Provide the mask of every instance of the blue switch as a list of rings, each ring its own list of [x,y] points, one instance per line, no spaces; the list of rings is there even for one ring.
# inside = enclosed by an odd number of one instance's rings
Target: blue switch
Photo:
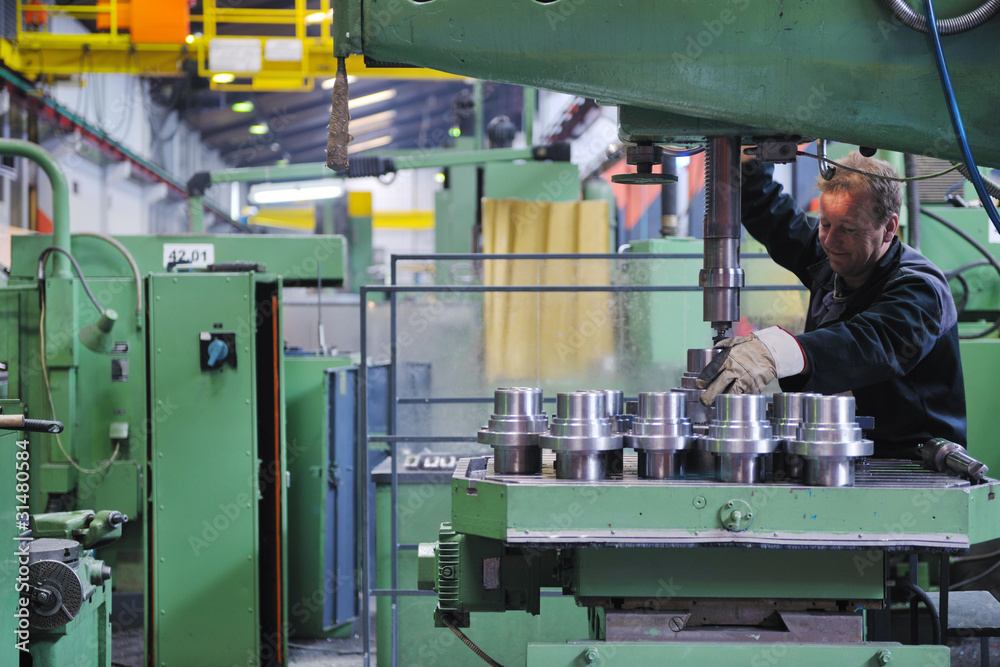
[[[229,355],[229,347],[223,340],[215,339],[208,346],[208,367],[215,368]]]

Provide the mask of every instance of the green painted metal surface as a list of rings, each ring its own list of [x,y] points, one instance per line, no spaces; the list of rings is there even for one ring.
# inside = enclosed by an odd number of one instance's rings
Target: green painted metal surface
[[[380,61],[408,63],[486,80],[539,87],[616,103],[757,128],[955,159],[959,157],[927,36],[898,25],[881,3],[859,0],[842,3],[757,3],[746,0],[679,0],[651,3],[640,0],[547,3],[529,2],[485,8],[482,3],[464,0],[386,4],[372,0],[356,0],[336,28],[340,40],[361,15],[362,43],[347,47]],[[984,165],[1000,165],[1000,149],[992,139],[998,72],[981,64],[990,60],[1000,36],[1000,24],[992,21],[971,32],[945,38],[944,49],[973,152]],[[955,15],[973,6],[963,0],[940,0],[936,9],[940,17]]]
[[[18,447],[17,443],[22,437],[22,433],[0,429],[0,494],[4,501],[0,505],[0,535],[8,545],[0,558],[0,581],[4,582],[0,595],[0,634],[4,639],[0,644],[0,665],[17,665],[19,660],[19,650],[16,644],[24,639],[15,635],[19,621],[15,615],[18,609],[18,593],[15,587],[18,574],[18,560],[17,551],[19,543],[14,540],[21,532],[16,525],[17,499],[16,467]],[[20,401],[9,399],[0,399],[0,406],[3,410],[3,414],[21,414],[22,410]],[[29,457],[28,466],[32,463]]]
[[[324,623],[322,610],[327,598],[333,594],[339,582],[326,566],[330,559],[327,531],[329,523],[327,497],[335,461],[330,460],[326,369],[351,365],[349,357],[288,356],[284,358],[286,415],[286,450],[291,483],[288,494],[289,510],[288,523],[289,555],[294,566],[288,571],[290,632],[293,637],[323,637],[335,634],[337,629]]]
[[[348,265],[350,273],[350,287],[352,292],[359,293],[361,287],[368,284],[369,280],[368,270],[373,263],[372,228],[372,219],[370,215],[348,216],[348,223],[350,232],[349,247],[349,260]]]
[[[507,484],[495,478],[468,479],[463,472],[468,460],[461,462],[453,480],[452,525],[460,532],[511,542],[533,544],[589,543],[594,542],[642,545],[748,544],[834,548],[892,548],[931,547],[962,550],[972,543],[1000,537],[1000,513],[995,507],[994,483],[972,486],[924,470],[917,464],[898,464],[898,469],[910,477],[908,482],[838,488],[796,486],[785,483],[751,485],[723,484],[709,480],[661,481],[629,479],[579,483],[535,477]],[[737,533],[723,528],[722,518],[727,508],[747,504],[754,515],[748,529]]]
[[[575,605],[572,596],[542,597],[540,616],[532,616],[526,612],[514,611],[501,614],[478,612],[471,613],[471,627],[463,631],[492,658],[507,666],[524,664],[526,645],[532,641],[562,641],[590,636],[586,610]],[[434,612],[437,596],[402,596],[398,598],[399,620],[399,665],[479,665],[483,662],[447,629],[434,627]],[[399,485],[399,542],[409,544],[437,541],[441,522],[448,519],[451,503],[451,489],[447,483],[404,483]],[[376,577],[378,589],[388,589],[391,583],[391,489],[388,483],[378,483],[376,487]],[[377,662],[380,667],[391,665],[391,599],[381,595],[377,601]],[[405,589],[417,589],[417,550],[399,550],[399,587]]]
[[[479,205],[478,167],[473,166],[450,167],[448,175],[448,187],[435,192],[435,204],[434,208],[435,222],[435,253],[468,253],[473,251],[473,228],[476,222]]]
[[[639,548],[628,549],[580,548],[573,552],[573,592],[577,597],[606,599],[611,598],[731,598],[883,600],[883,582],[882,558],[865,559],[850,551],[731,548],[695,548],[673,549]],[[626,576],[626,573],[641,573],[641,576]]]
[[[968,425],[968,450],[971,455],[989,466],[992,475],[1000,475],[1000,449],[996,447],[997,419],[996,397],[1000,394],[1000,376],[996,373],[1000,365],[1000,341],[993,339],[961,341],[961,351],[966,393]]]
[[[569,644],[531,644],[527,652],[527,667],[576,667],[589,664],[598,667],[609,667],[613,665],[670,665],[674,667],[702,667],[709,665],[760,667],[776,665],[809,665],[813,667],[878,667],[885,664],[894,667],[943,667],[951,664],[948,646],[904,646],[892,643],[839,644],[781,644],[644,642],[576,642]]]
[[[201,236],[180,235],[176,236],[126,236],[116,237],[134,256],[143,275],[164,271],[169,258],[163,247],[171,243],[176,249],[175,259],[184,256],[183,247],[212,245],[215,263],[249,261],[264,264],[268,273],[282,276],[285,285],[315,285],[319,271],[325,286],[337,286],[342,284],[346,268],[346,250],[344,238],[340,236],[300,235],[239,235]],[[105,243],[98,239],[86,237],[73,237],[72,250],[87,277],[131,277],[132,273],[125,259],[116,252],[109,252]],[[12,278],[32,279],[37,269],[37,258],[42,249],[51,243],[51,236],[38,235],[18,237],[12,244]],[[183,272],[183,264],[177,269]]]
[[[150,310],[150,392],[152,403],[151,500],[153,544],[150,559],[151,658],[156,665],[190,665],[253,664],[260,651],[258,568],[258,550],[263,549],[258,531],[259,494],[256,422],[254,275],[248,274],[206,276],[153,275],[149,280]],[[234,331],[237,366],[206,372],[201,369],[199,347],[201,332]]]

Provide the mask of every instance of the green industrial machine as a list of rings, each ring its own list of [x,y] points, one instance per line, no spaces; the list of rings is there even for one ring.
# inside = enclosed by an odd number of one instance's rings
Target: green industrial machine
[[[577,606],[571,598],[549,589],[539,601],[539,615],[511,614],[500,616],[476,613],[472,615],[476,627],[471,636],[486,653],[503,665],[523,664],[526,658],[525,650],[529,642],[566,640],[586,635],[589,621],[585,609]],[[441,520],[451,516],[451,474],[459,459],[454,454],[414,454],[403,457],[398,470],[399,495],[398,499],[399,543],[414,544],[436,540]],[[406,595],[397,599],[396,664],[411,665],[433,663],[459,665],[478,659],[448,630],[434,627],[434,612],[437,600],[432,596]],[[391,582],[392,535],[391,466],[387,460],[373,471],[376,499],[376,581]],[[380,596],[377,602],[377,656],[379,665],[393,665],[392,627],[393,617],[390,597]],[[398,584],[401,589],[416,590],[418,582],[418,552],[412,548],[398,552]]]
[[[147,661],[155,665],[286,664],[287,652],[289,544],[287,530],[289,475],[285,450],[286,422],[282,289],[291,285],[340,286],[346,269],[343,237],[240,235],[111,238],[69,234],[57,168],[47,167],[57,196],[55,236],[18,237],[13,243],[10,281],[0,292],[0,308],[6,321],[19,323],[0,334],[0,357],[9,368],[9,395],[19,397],[32,417],[54,417],[68,424],[63,433],[29,435],[32,466],[31,513],[87,508],[116,509],[130,518],[119,543],[98,550],[116,573],[116,590],[144,591]],[[56,255],[40,268],[39,257]],[[47,166],[45,155],[30,155]]]
[[[540,475],[497,475],[492,456],[460,462],[452,480],[452,514],[435,544],[421,545],[419,582],[438,591],[437,623],[455,628],[469,625],[475,611],[538,610],[542,588],[559,587],[591,610],[591,630],[573,642],[549,641],[526,646],[526,664],[794,664],[919,665],[948,663],[944,646],[908,646],[873,641],[858,610],[884,609],[891,599],[886,581],[887,554],[894,551],[952,553],[1000,536],[993,479],[978,484],[902,461],[871,461],[853,486],[830,488],[781,483],[721,483],[697,475],[661,481],[637,478],[637,460],[627,455],[622,478],[577,480],[554,475],[552,459],[544,459]],[[794,159],[799,142],[817,137],[862,146],[960,160],[929,39],[893,15],[908,13],[892,3],[857,0],[847,3],[649,2],[531,2],[492,8],[468,0],[404,3],[388,11],[376,0],[344,0],[337,5],[337,56],[362,53],[371,60],[424,66],[472,77],[560,91],[619,106],[620,132],[637,173],[618,182],[657,184],[671,179],[651,172],[665,144],[706,144],[706,218],[700,271],[686,280],[703,291],[701,320],[710,324],[716,341],[739,329],[744,272],[740,267],[740,152],[750,143],[770,162]],[[953,20],[968,29],[944,38],[944,48],[972,152],[985,165],[1000,165],[993,129],[997,72],[983,67],[1000,37],[1000,24],[982,7],[977,15]],[[683,330],[675,310],[661,313],[663,295],[649,295],[650,323],[629,317],[651,354],[663,355],[657,342]],[[978,3],[938,0],[938,16],[955,17]],[[766,325],[801,311],[801,304],[792,304]],[[975,453],[989,447],[990,433],[970,447]]]

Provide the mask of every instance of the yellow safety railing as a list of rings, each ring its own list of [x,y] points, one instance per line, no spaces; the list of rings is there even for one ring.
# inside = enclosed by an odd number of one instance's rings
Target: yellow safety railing
[[[17,37],[12,40],[0,40],[0,61],[28,76],[53,75],[71,75],[107,72],[160,76],[173,76],[183,72],[182,61],[196,60],[199,75],[212,79],[221,73],[235,76],[231,82],[212,80],[211,88],[232,91],[305,91],[314,89],[317,79],[327,79],[335,73],[336,61],[333,55],[333,13],[331,0],[295,0],[293,8],[267,9],[220,6],[216,0],[204,0],[201,15],[190,15],[190,33],[184,44],[137,43],[124,25],[123,15],[130,3],[115,0],[69,5],[41,4],[17,0]],[[353,75],[393,78],[457,78],[452,75],[419,68],[366,68],[362,57],[352,56],[348,61],[348,72]],[[223,46],[240,47],[234,40],[245,40],[242,45],[261,55],[248,70],[221,69],[213,61],[213,48],[217,54]],[[52,18],[62,16],[82,21],[95,21],[106,29],[101,32],[82,33],[54,32]],[[251,26],[285,26],[281,36],[257,34]]]

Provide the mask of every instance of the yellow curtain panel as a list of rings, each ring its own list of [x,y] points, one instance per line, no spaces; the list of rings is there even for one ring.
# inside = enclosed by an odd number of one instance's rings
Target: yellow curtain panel
[[[485,293],[483,301],[485,372],[489,382],[569,377],[599,364],[613,353],[613,294],[604,292]],[[488,254],[553,253],[609,253],[609,219],[606,201],[555,202],[506,199],[483,199],[483,251]],[[484,267],[484,284],[497,286],[548,286],[605,285],[610,283],[609,266],[606,260],[522,260],[518,261],[488,260]]]

